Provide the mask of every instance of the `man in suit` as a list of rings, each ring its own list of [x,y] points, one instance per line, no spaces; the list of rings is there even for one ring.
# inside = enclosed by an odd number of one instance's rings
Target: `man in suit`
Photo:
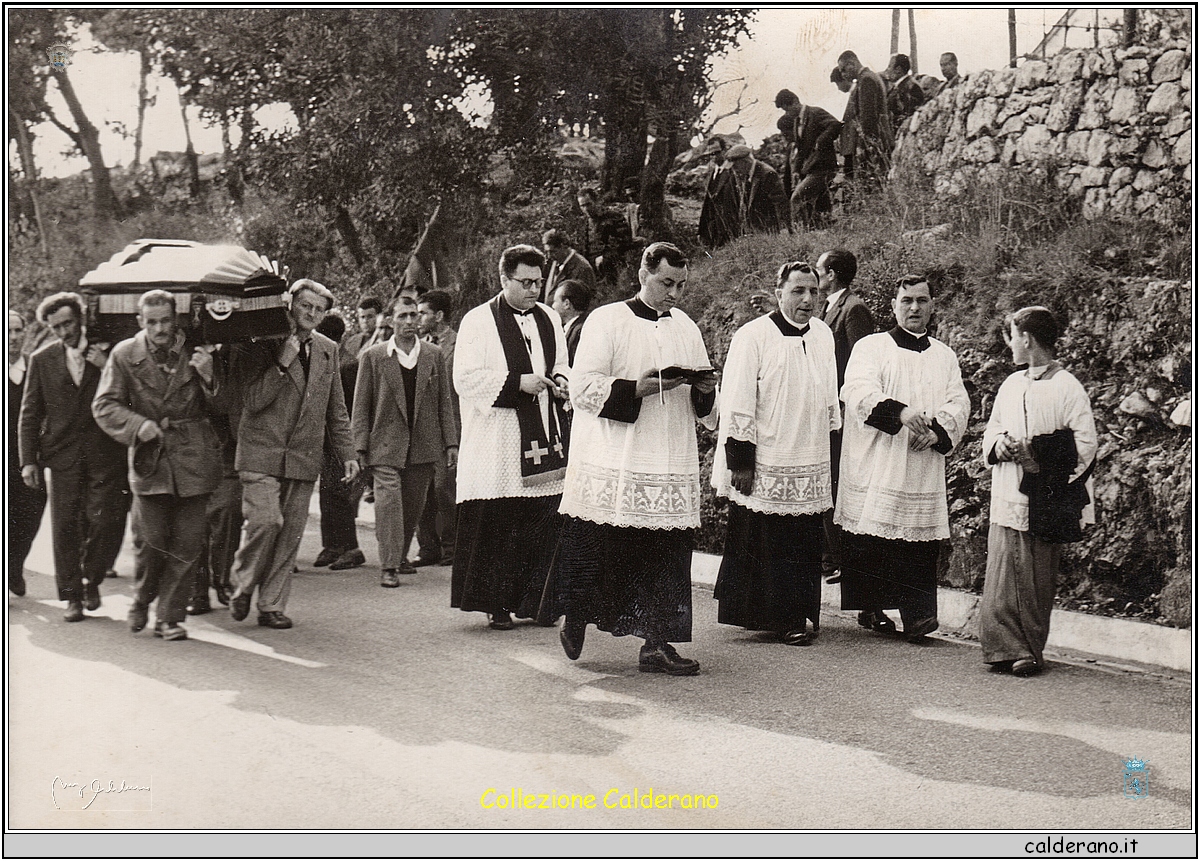
[[[209,403],[218,388],[211,347],[199,346],[188,352],[183,331],[179,331],[174,296],[163,290],[151,290],[139,297],[137,317],[141,332],[117,345],[106,365],[91,409],[99,427],[129,450],[129,482],[134,495],[134,526],[139,569],[142,573],[127,620],[134,634],[147,625],[149,604],[158,599],[154,635],[170,641],[188,638],[182,624],[193,583],[189,577],[202,552],[206,536],[206,513],[210,495],[222,482],[222,460],[216,456],[219,443],[208,416]]]
[[[457,466],[448,466],[444,459],[436,462],[433,482],[417,530],[417,537],[420,549],[414,564],[418,567],[438,564],[452,566],[456,545],[456,506]],[[452,375],[457,333],[449,322],[453,314],[454,302],[449,293],[441,290],[431,290],[420,297],[418,304],[418,331],[422,339],[439,347],[442,352],[455,419],[456,426],[461,428],[461,414],[457,395],[453,390]]]
[[[788,143],[787,161],[785,165],[784,187],[790,191],[792,219],[810,229],[817,227],[820,218],[832,211],[830,185],[837,172],[836,144],[843,124],[822,108],[803,104],[795,94],[788,90],[781,90],[776,97],[776,106],[785,110],[783,121],[784,136]]]
[[[46,501],[45,489],[41,487],[27,487],[22,479],[19,442],[19,410],[28,369],[28,361],[22,350],[25,339],[26,324],[23,315],[11,310],[8,315],[9,395],[8,479],[9,495],[8,502],[9,524],[8,589],[19,598],[25,594],[24,563],[41,523]]]
[[[947,89],[957,86],[962,80],[958,68],[958,62],[956,54],[952,52],[946,52],[941,55],[939,63],[941,71],[945,79],[940,85],[938,89],[938,94]]]
[[[880,76],[888,83],[888,107],[894,133],[898,133],[899,129],[926,100],[924,92],[911,73],[911,62],[907,54],[894,54],[891,59],[887,68]]]
[[[338,369],[337,345],[314,330],[335,302],[329,289],[310,279],[300,279],[288,289],[287,298],[293,331],[283,342],[265,341],[241,345],[231,358],[231,379],[240,392],[242,407],[235,464],[242,482],[245,535],[234,561],[233,578],[236,590],[230,601],[231,616],[238,622],[246,618],[257,587],[258,625],[278,629],[293,627],[285,612],[292,575],[314,485],[320,473],[326,432],[344,464],[344,481],[353,481],[359,471],[350,434],[350,426]]]
[[[842,79],[856,82],[847,105],[847,116],[853,116],[856,126],[855,133],[856,147],[862,155],[855,157],[855,167],[861,177],[880,182],[886,177],[893,143],[893,133],[887,105],[886,86],[878,74],[861,64],[853,51],[845,51],[839,56],[838,63]]]
[[[124,450],[98,427],[90,409],[106,358],[101,348],[87,339],[83,331],[83,304],[76,293],[57,293],[45,298],[38,309],[38,317],[58,338],[31,355],[21,406],[18,431],[22,479],[27,488],[42,488],[42,467],[51,469],[50,499],[56,582],[59,598],[67,603],[66,622],[83,620],[85,607],[94,612],[101,604],[99,585],[112,561],[116,558],[124,533],[126,507],[124,501]]]
[[[569,280],[561,283],[551,295],[550,305],[561,316],[567,346],[569,363],[573,364],[583,325],[590,312],[590,306],[594,295],[591,289],[577,281]]]
[[[771,166],[754,158],[751,149],[743,144],[737,144],[726,150],[724,162],[714,174],[707,186],[698,229],[700,242],[715,249],[749,232],[775,233],[784,230],[791,232],[790,208],[781,178]]]
[[[433,482],[436,462],[443,461],[450,467],[457,465],[458,429],[452,402],[451,381],[440,347],[418,339],[418,306],[403,295],[394,301],[393,336],[388,342],[371,347],[362,357],[357,383],[352,425],[354,444],[363,465],[372,470],[376,497],[376,525],[381,567],[381,587],[394,588],[400,585],[399,575],[415,573],[406,556]]]
[[[596,275],[588,261],[570,245],[564,233],[557,229],[550,229],[543,234],[543,248],[550,265],[544,285],[544,296],[539,299],[548,303],[558,285],[568,280],[578,281],[594,289],[596,282]]]
[[[848,361],[855,343],[875,331],[875,322],[869,308],[850,287],[857,273],[856,255],[845,249],[838,248],[824,253],[819,257],[815,268],[818,276],[820,288],[827,294],[823,320],[833,332],[838,390],[843,385]],[[822,562],[825,573],[831,577],[830,582],[835,582],[841,563],[841,542],[840,527],[833,522],[833,510],[824,512],[824,524],[826,547]],[[832,491],[836,503],[842,431],[831,432]]]

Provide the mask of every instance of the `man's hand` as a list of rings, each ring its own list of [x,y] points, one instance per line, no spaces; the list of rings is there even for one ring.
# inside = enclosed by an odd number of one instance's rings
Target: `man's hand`
[[[925,435],[911,434],[909,444],[910,450],[919,452],[927,450],[937,442],[937,434],[931,431]]]
[[[36,489],[41,487],[42,481],[41,468],[31,464],[23,467],[21,473],[24,484],[31,489]]]
[[[749,495],[753,486],[753,482],[755,471],[753,467],[742,469],[735,469],[731,470],[731,485],[740,493],[744,495]]]
[[[446,449],[446,462],[448,470],[457,468],[459,450],[458,446],[451,446]]]
[[[684,377],[679,377],[668,379],[660,379],[658,369],[651,369],[644,373],[637,381],[634,394],[638,398],[644,398],[659,392],[661,387],[661,391],[665,392],[675,388],[684,383]]]
[[[555,388],[554,382],[542,375],[534,373],[522,374],[520,380],[520,389],[522,392],[536,396],[548,388]]]
[[[162,429],[152,420],[146,419],[139,428],[136,435],[139,442],[145,442],[156,438],[160,438],[164,435]]]
[[[103,346],[99,344],[90,344],[84,359],[98,368],[103,369],[106,363],[107,355]]]
[[[1012,461],[1016,459],[1017,450],[1015,441],[1006,433],[999,435],[996,441],[993,450],[997,462]]]
[[[294,360],[299,356],[300,348],[299,338],[293,333],[283,342],[278,359],[278,364],[282,367],[289,367]]]
[[[195,348],[188,364],[195,370],[207,386],[211,386],[213,380],[214,366],[213,353],[216,348],[210,345],[202,345]]]
[[[718,378],[716,374],[712,373],[699,378],[692,384],[694,389],[696,389],[702,393],[707,394],[712,392],[716,389]]]
[[[919,411],[912,407],[904,407],[900,415],[900,422],[915,436],[922,437],[927,434],[932,433],[932,429],[929,417],[924,413]]]
[[[353,459],[344,462],[344,475],[342,482],[347,484],[353,481],[360,473],[360,467],[357,460]]]
[[[564,376],[560,374],[553,378],[552,383],[553,384],[552,391],[555,397],[565,401],[569,401],[569,380]]]

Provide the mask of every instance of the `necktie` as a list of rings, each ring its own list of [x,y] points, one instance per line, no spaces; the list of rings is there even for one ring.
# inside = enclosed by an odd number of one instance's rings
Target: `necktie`
[[[310,360],[310,340],[305,340],[300,342],[299,357],[306,380],[309,374]]]

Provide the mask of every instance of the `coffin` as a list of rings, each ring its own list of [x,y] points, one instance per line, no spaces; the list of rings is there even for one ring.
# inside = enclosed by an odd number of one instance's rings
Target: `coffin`
[[[137,333],[137,299],[148,290],[163,289],[174,295],[178,315],[191,343],[216,344],[288,335],[289,323],[284,294],[288,285],[277,263],[237,245],[205,245],[191,241],[143,239],[131,244],[87,274],[78,283],[85,302],[89,340],[115,343]]]

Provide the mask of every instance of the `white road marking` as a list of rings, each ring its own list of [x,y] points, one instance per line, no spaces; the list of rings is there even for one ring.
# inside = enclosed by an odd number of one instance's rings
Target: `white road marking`
[[[325,668],[326,664],[280,653],[272,647],[237,634],[232,633],[196,617],[188,617],[186,624],[188,638],[234,649],[310,668]],[[128,613],[133,601],[130,597],[122,594],[103,595],[103,602],[100,609],[87,615],[112,619],[124,623],[128,621]],[[58,608],[63,604],[59,601],[42,600],[38,603]],[[153,618],[146,632],[153,624]]]

